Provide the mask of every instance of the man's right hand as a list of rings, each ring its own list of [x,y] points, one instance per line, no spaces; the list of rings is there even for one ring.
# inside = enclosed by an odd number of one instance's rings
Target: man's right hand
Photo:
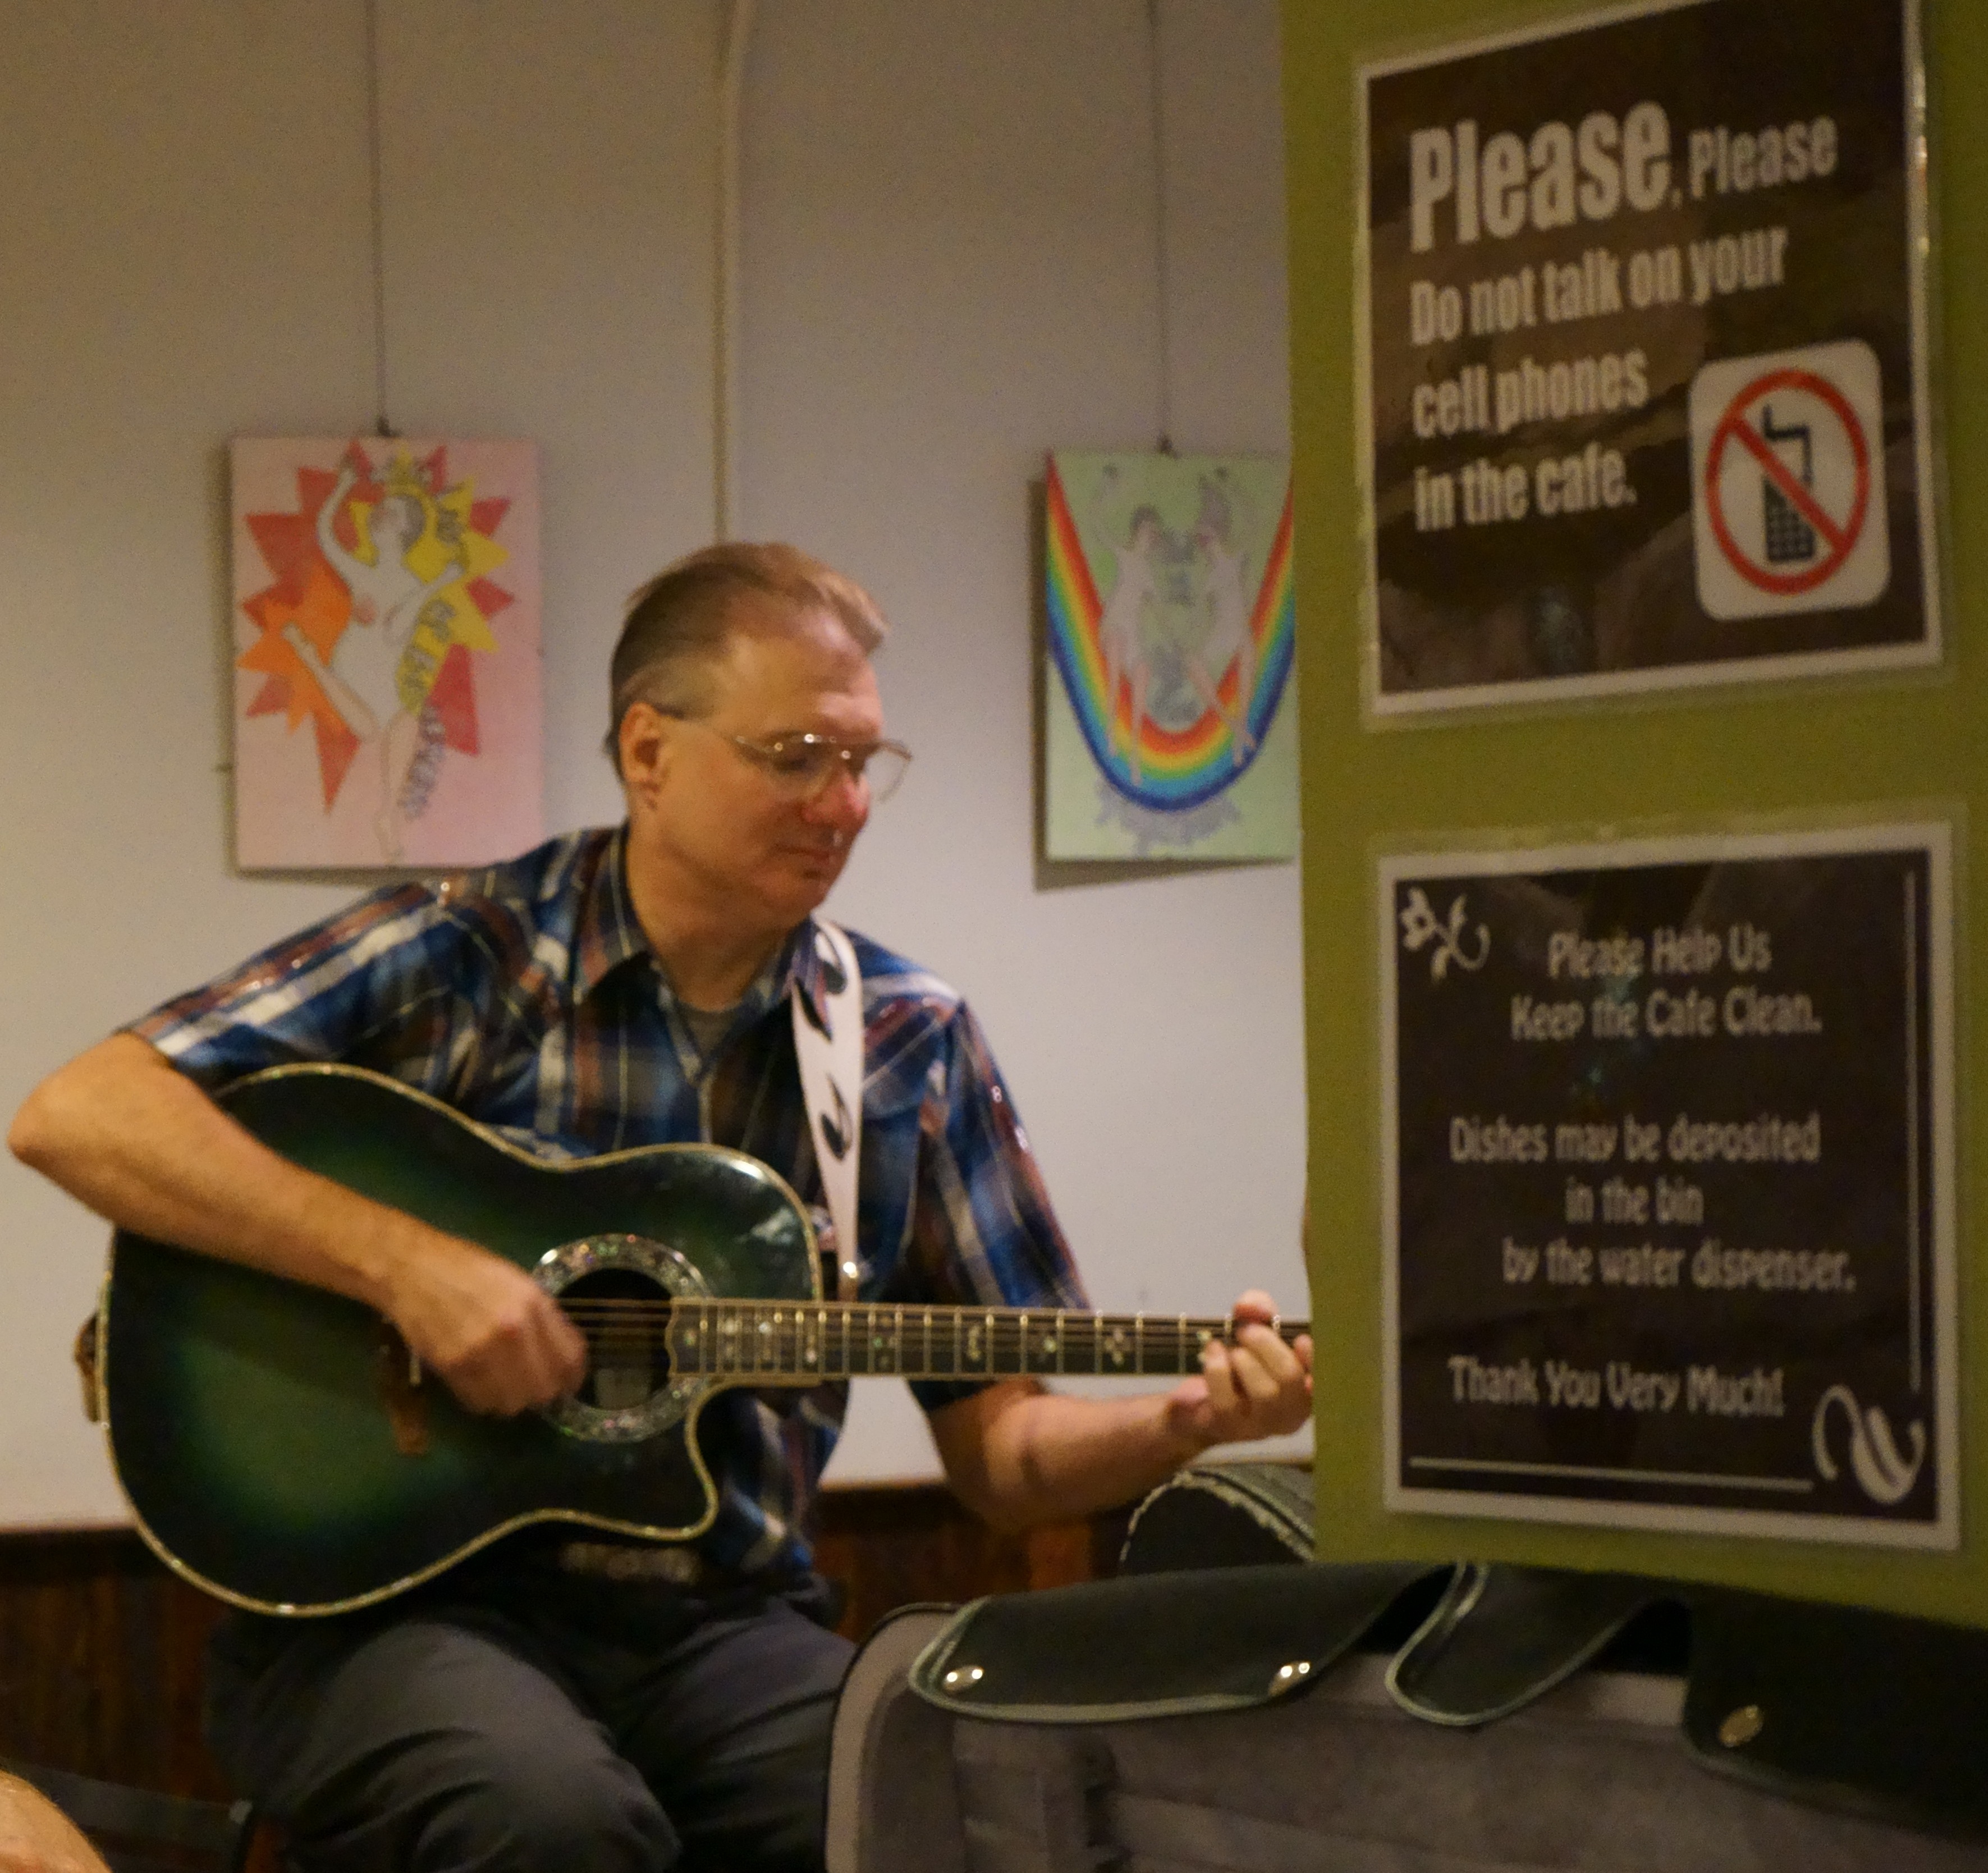
[[[557,1303],[526,1273],[500,1257],[471,1243],[445,1239],[397,1269],[384,1309],[412,1351],[471,1411],[507,1416],[548,1405],[576,1391],[588,1368],[587,1343]]]
[[[144,1040],[122,1033],[100,1043],[43,1082],[15,1117],[7,1141],[17,1155],[117,1226],[343,1294],[386,1316],[414,1353],[472,1410],[506,1415],[549,1404],[577,1388],[587,1370],[586,1344],[560,1307],[525,1272],[488,1250],[297,1167],[252,1137]]]

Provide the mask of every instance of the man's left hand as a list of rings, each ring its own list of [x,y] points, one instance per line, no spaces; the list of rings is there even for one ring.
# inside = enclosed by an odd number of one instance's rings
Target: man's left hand
[[[1299,1428],[1311,1415],[1313,1343],[1308,1334],[1286,1344],[1271,1324],[1279,1317],[1271,1297],[1253,1289],[1240,1296],[1233,1311],[1238,1326],[1233,1344],[1213,1340],[1204,1348],[1200,1375],[1185,1381],[1168,1398],[1168,1415],[1175,1429],[1203,1448],[1286,1434]]]

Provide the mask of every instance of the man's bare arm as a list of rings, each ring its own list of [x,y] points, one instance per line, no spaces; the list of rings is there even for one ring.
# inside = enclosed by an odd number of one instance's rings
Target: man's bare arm
[[[1238,1316],[1260,1324],[1243,1326],[1233,1348],[1215,1342],[1205,1350],[1202,1373],[1169,1392],[1101,1400],[1050,1393],[1030,1378],[1006,1381],[935,1412],[930,1423],[949,1484],[965,1504],[995,1526],[1015,1530],[1037,1522],[1077,1516],[1140,1497],[1207,1449],[1295,1431],[1310,1416],[1311,1343],[1308,1336],[1287,1347],[1268,1325],[1276,1314],[1269,1296],[1252,1290],[1238,1301]]]
[[[546,1403],[576,1388],[585,1371],[584,1343],[556,1304],[524,1272],[489,1252],[292,1164],[253,1138],[147,1042],[120,1033],[89,1050],[37,1087],[15,1118],[7,1140],[14,1154],[116,1226],[330,1290],[370,1306],[394,1322],[414,1352],[472,1409],[508,1414]]]

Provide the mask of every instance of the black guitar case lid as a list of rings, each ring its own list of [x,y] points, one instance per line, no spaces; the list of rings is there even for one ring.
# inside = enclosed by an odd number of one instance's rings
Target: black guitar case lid
[[[1142,1574],[1071,1587],[982,1598],[962,1608],[921,1653],[911,1668],[910,1685],[924,1699],[955,1714],[1016,1723],[1097,1723],[1247,1709],[1305,1689],[1364,1635],[1416,1581],[1451,1570],[1415,1562],[1300,1567],[1287,1562]]]

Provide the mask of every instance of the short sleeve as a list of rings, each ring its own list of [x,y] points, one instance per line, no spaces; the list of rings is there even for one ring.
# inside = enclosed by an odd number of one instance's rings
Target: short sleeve
[[[1043,1310],[1088,1310],[1089,1302],[1013,1100],[976,1019],[962,1002],[955,1010],[938,1069],[931,1076],[921,1114],[917,1187],[904,1273],[922,1298],[939,1303]],[[972,1383],[918,1380],[911,1388],[928,1412],[983,1388]]]
[[[370,1067],[439,1094],[465,1047],[475,1045],[473,944],[428,887],[411,884],[383,890],[253,957],[228,974],[169,1001],[128,1027],[209,1091],[269,1067],[334,1060]]]

